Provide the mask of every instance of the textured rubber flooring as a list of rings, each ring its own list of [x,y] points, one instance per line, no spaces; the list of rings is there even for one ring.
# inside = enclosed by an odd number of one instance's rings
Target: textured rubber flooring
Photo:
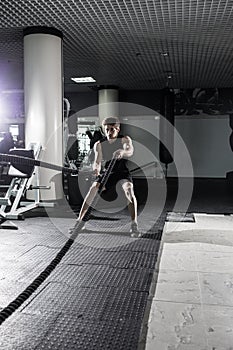
[[[165,216],[161,220],[151,231],[147,233],[147,227],[151,226],[153,212],[149,216],[150,224],[144,223],[144,234],[150,238],[131,238],[128,231],[122,232],[115,222],[101,216],[95,221],[99,222],[96,232],[92,231],[95,220],[90,221],[89,231],[80,234],[74,243],[58,265],[48,277],[28,299],[9,317],[0,325],[0,349],[30,350],[47,349],[87,349],[136,350],[139,339],[158,253],[160,242],[158,238]],[[67,218],[55,218],[42,217],[38,218],[28,218],[24,221],[18,223],[18,231],[0,230],[0,251],[4,253],[0,263],[0,311],[19,295],[45,268],[58,253],[69,237],[67,229],[73,226],[74,220]],[[102,233],[98,226],[102,222],[106,223]],[[128,216],[121,219],[121,223],[129,221]],[[108,230],[109,222],[116,227]]]

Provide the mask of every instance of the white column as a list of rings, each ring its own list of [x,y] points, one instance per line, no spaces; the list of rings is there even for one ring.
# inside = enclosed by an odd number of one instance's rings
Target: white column
[[[119,93],[118,89],[114,88],[100,88],[98,92],[98,109],[100,124],[101,125],[103,119],[107,117],[119,117],[119,102],[118,104],[119,97]]]
[[[62,54],[62,33],[54,28],[44,27],[29,27],[24,30],[24,85],[25,107],[25,144],[26,148],[31,142],[39,142],[42,146],[42,151],[40,159],[47,162],[62,166],[63,164],[63,99],[63,77]],[[40,185],[51,186],[50,190],[40,190],[40,196],[42,200],[55,200],[63,197],[62,178],[62,173],[58,171],[40,168],[39,173]]]

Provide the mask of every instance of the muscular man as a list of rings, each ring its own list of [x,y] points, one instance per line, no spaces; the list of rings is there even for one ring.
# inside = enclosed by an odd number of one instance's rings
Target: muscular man
[[[117,159],[107,182],[104,188],[107,190],[115,186],[119,182],[123,190],[127,200],[129,212],[131,217],[131,232],[133,237],[139,235],[137,219],[137,201],[134,193],[132,177],[127,166],[127,159],[133,155],[134,150],[131,138],[128,136],[119,135],[120,129],[120,123],[118,118],[112,117],[108,117],[103,120],[102,124],[103,130],[106,136],[101,140],[96,142],[94,145],[94,154],[95,154],[93,166],[93,170],[97,180],[94,181],[85,198],[79,214],[78,220],[81,221],[96,194],[97,194],[101,179],[109,164],[114,155]]]

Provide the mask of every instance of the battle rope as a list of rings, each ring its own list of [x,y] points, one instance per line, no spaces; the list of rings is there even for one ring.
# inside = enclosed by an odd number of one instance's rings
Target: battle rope
[[[36,279],[20,294],[9,304],[5,308],[0,311],[0,325],[12,314],[29,298],[46,279],[59,263],[70,248],[84,224],[90,218],[91,210],[95,207],[98,200],[101,194],[108,179],[117,159],[113,157],[110,163],[101,180],[99,188],[97,194],[94,198],[92,202],[84,216],[82,221],[77,223],[74,228],[71,238],[67,240],[65,244],[52,261]],[[0,160],[2,155],[0,154]],[[23,156],[19,158],[24,158]]]
[[[71,239],[73,239],[74,240],[77,236],[82,228],[89,219],[91,215],[92,210],[94,209],[100,197],[101,193],[102,193],[110,175],[113,168],[116,162],[117,158],[113,157],[110,162],[101,179],[98,190],[97,194],[94,197],[92,201],[89,205],[87,210],[82,219],[82,220],[76,222],[76,223],[71,233]]]
[[[64,167],[46,162],[40,160],[36,160],[32,158],[22,156],[6,154],[0,153],[0,162],[11,163],[14,167],[14,163],[15,164],[30,166],[37,166],[46,168],[54,170],[63,171],[61,172],[68,173],[77,174],[78,172],[78,170],[77,169],[73,169],[66,167]]]
[[[9,304],[3,309],[0,312],[0,325],[12,314],[28,299],[45,280],[50,274],[58,264],[67,252],[73,243],[74,241],[70,238],[63,247],[52,261],[36,279],[20,294]]]

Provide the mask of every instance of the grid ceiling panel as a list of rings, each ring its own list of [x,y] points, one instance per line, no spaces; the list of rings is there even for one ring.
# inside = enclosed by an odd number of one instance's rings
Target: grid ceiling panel
[[[74,76],[89,75],[96,77],[97,85],[116,85],[123,89],[161,89],[168,83],[167,72],[173,72],[169,85],[175,88],[210,87],[233,87],[233,81],[232,67],[233,63],[233,0],[5,0],[0,2],[0,11],[1,15],[0,26],[0,62],[7,60],[16,62],[23,67],[23,29],[28,26],[52,26],[62,31],[64,36],[64,61],[65,89],[78,89],[78,85],[71,82],[70,78]],[[23,84],[18,80],[11,83],[12,88],[16,89]],[[160,54],[166,51],[170,54],[165,57]]]

